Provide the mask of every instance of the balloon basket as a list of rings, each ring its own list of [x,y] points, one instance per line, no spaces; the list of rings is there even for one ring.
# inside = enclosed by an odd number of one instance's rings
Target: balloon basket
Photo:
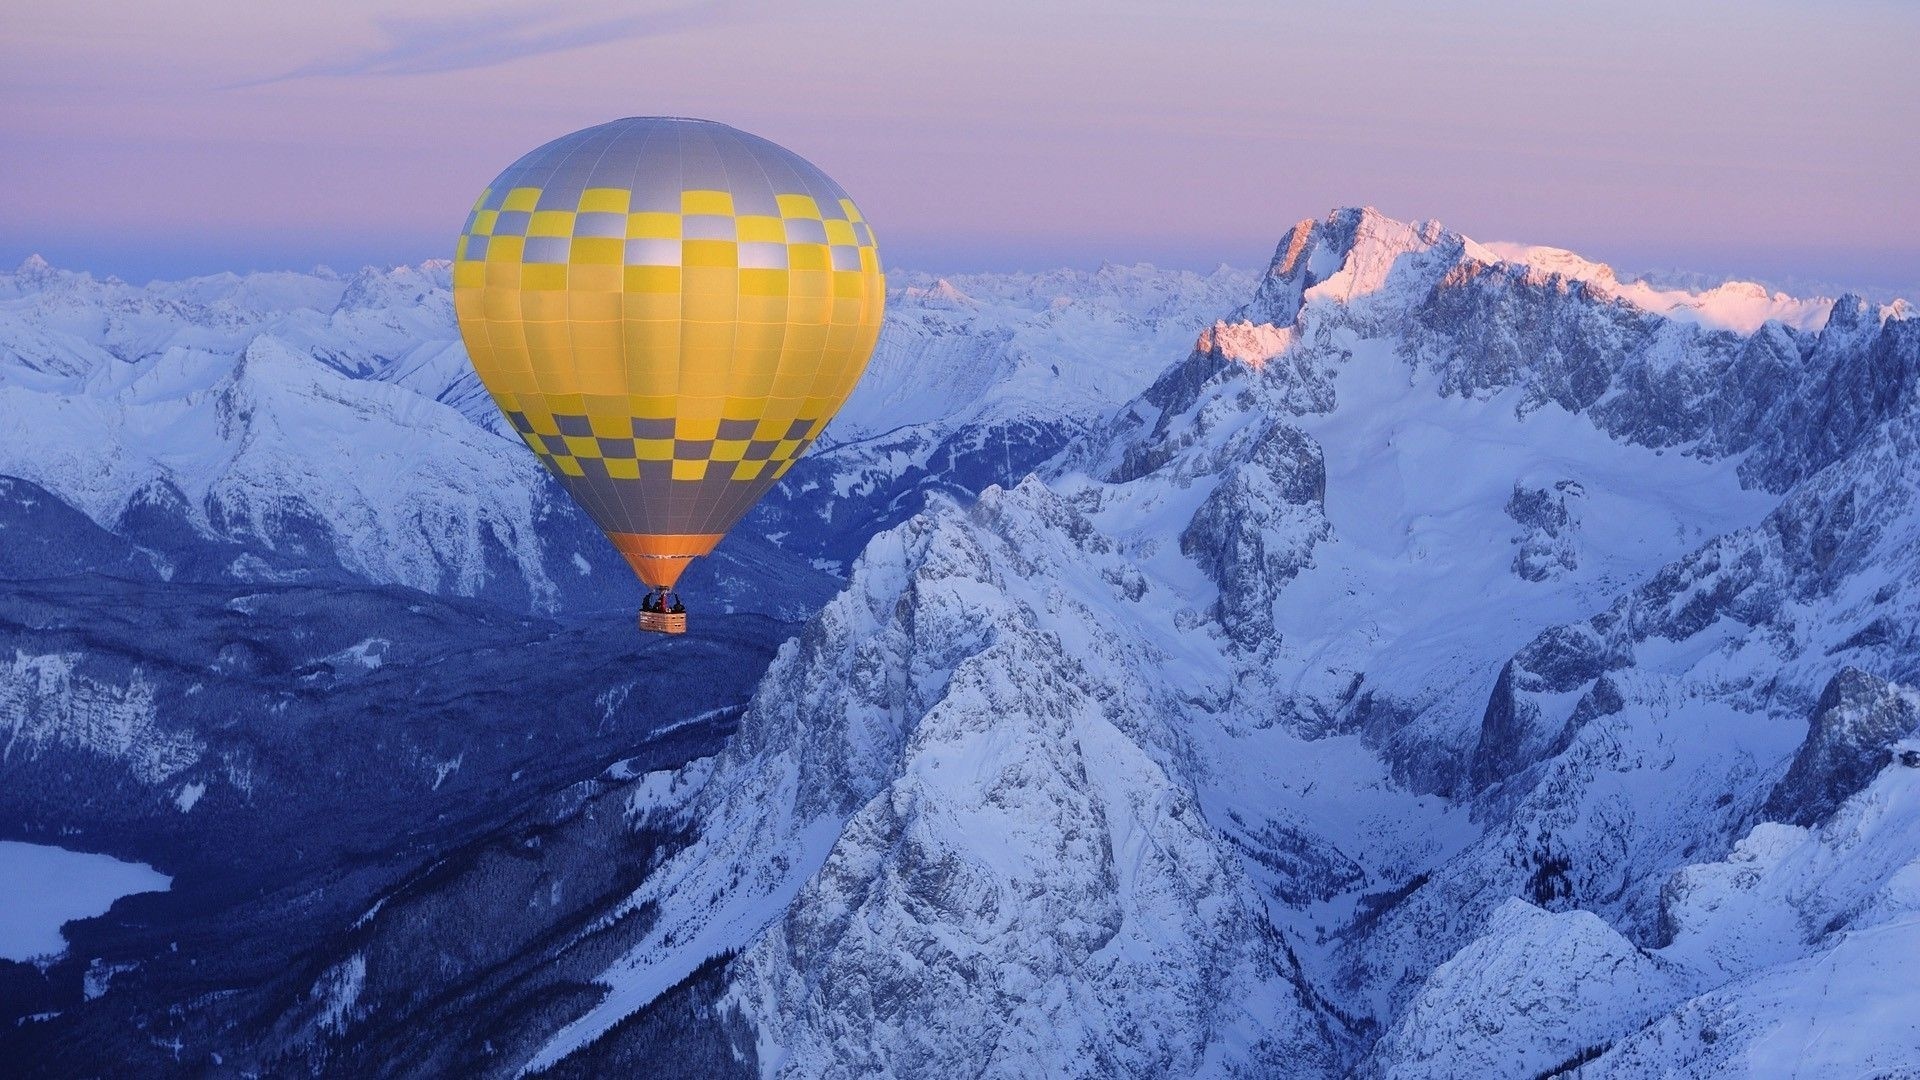
[[[676,635],[686,633],[687,617],[685,613],[668,613],[641,611],[638,615],[638,626],[641,631]]]

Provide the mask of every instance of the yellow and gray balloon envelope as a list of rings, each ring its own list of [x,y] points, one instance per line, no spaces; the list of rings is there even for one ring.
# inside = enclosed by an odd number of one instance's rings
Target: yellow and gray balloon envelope
[[[474,367],[508,420],[650,586],[672,587],[691,558],[706,554],[820,435],[863,373],[883,320],[884,281],[872,230],[843,190],[810,162],[766,140],[711,121],[650,117],[617,120],[558,138],[515,161],[479,196],[459,242],[453,269],[454,306]]]

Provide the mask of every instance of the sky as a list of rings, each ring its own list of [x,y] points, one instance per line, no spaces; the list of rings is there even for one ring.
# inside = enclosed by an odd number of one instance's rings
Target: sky
[[[0,261],[39,252],[58,265],[138,280],[229,270],[408,263],[447,257],[473,197],[522,152],[569,131],[625,115],[691,115],[723,121],[786,145],[837,178],[875,225],[887,265],[949,271],[1149,261],[1168,266],[1263,266],[1288,225],[1343,205],[1373,205],[1399,219],[1435,218],[1476,238],[1563,246],[1616,265],[1864,285],[1920,283],[1920,63],[1920,3],[1893,1],[1329,3],[985,0],[953,4],[661,0],[406,4],[11,0],[0,34]]]

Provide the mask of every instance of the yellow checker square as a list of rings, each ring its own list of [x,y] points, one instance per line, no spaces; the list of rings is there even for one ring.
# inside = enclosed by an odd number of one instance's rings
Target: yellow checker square
[[[735,463],[732,479],[737,480],[752,480],[758,478],[767,464],[765,461],[751,460],[743,460]]]
[[[677,395],[658,395],[636,394],[629,397],[631,411],[634,416],[643,419],[671,419],[677,408]]]
[[[682,424],[679,437],[714,438],[711,432],[689,436],[684,425],[689,419],[717,425],[723,410],[726,398],[724,393],[710,393],[688,390],[683,387],[679,395],[676,419]]]
[[[738,264],[738,246],[736,242],[727,240],[690,240],[682,240],[682,265],[690,269],[713,267],[735,268]]]
[[[581,416],[586,414],[585,395],[575,392],[557,392],[546,395],[546,407],[556,416]]]
[[[518,264],[522,261],[524,252],[524,238],[519,236],[502,236],[492,238],[487,246],[486,259],[489,264]]]
[[[594,435],[602,437],[631,437],[629,399],[626,395],[595,394],[586,396],[586,414]]]
[[[819,220],[822,215],[819,207],[813,196],[797,194],[778,194],[775,201],[783,218],[797,218]]]
[[[741,461],[749,444],[744,440],[715,440],[710,453],[710,461]]]
[[[477,236],[486,236],[490,235],[498,220],[499,210],[480,210],[475,213],[470,232]]]
[[[523,290],[555,292],[563,292],[567,286],[567,264],[528,263],[523,265],[521,282]]]
[[[638,439],[636,443],[636,459],[647,461],[673,461],[674,439]]]
[[[453,267],[452,283],[455,290],[456,300],[463,294],[471,290],[476,290],[485,284],[487,270],[485,262],[459,261]]]
[[[559,434],[557,423],[544,397],[536,392],[531,394],[520,396],[521,412],[525,415],[534,434],[555,436]]]
[[[681,213],[687,215],[700,214],[723,215],[734,215],[733,197],[731,192],[715,190],[684,190],[681,196]]]
[[[504,211],[534,211],[542,189],[535,187],[518,187],[509,191],[500,208]]]
[[[800,272],[819,272],[831,270],[831,256],[829,247],[823,244],[805,243],[792,243],[787,246],[788,264],[792,274],[795,293],[800,292],[800,282],[809,275]]]
[[[764,395],[751,395],[749,396],[729,396],[723,403],[721,417],[726,420],[737,421],[759,421],[767,405]]]
[[[762,215],[741,215],[736,220],[737,238],[743,242],[759,242],[784,243],[786,239],[785,225],[782,219],[778,217]]]
[[[580,237],[572,240],[569,246],[569,261],[574,264],[592,264],[618,268],[624,264],[625,242],[619,238]],[[621,286],[617,273],[613,282],[616,290]]]
[[[527,235],[531,237],[569,237],[573,234],[575,214],[573,211],[556,210],[541,210],[532,213],[528,224]]]
[[[575,436],[563,436],[564,440],[571,454],[578,458],[596,458],[600,456],[597,440],[591,437]]]
[[[674,459],[672,463],[672,479],[677,481],[700,480],[705,479],[708,464],[707,460],[684,460]]]
[[[575,458],[568,456],[559,456],[552,459],[555,465],[562,474],[572,477],[579,477],[584,475],[584,470]]]
[[[677,439],[700,441],[712,440],[716,438],[719,421],[717,417],[682,415],[676,419],[675,435]]]
[[[824,229],[830,245],[851,246],[856,244],[856,237],[851,222],[840,219],[829,219],[824,222]]]
[[[677,297],[681,288],[682,270],[678,267],[642,266],[625,266],[624,271],[624,291],[631,293],[646,293],[668,295],[675,298],[677,312]]]
[[[627,237],[634,239],[679,239],[682,234],[682,215],[666,212],[650,211],[629,213],[627,221]]]
[[[772,475],[774,479],[781,479],[790,469],[794,463],[794,459],[789,459],[779,463],[774,469]]]
[[[583,191],[578,208],[579,212],[599,212],[626,213],[629,208],[630,192],[624,188],[602,187],[590,187]]]
[[[847,219],[852,222],[859,222],[863,220],[857,208],[850,199],[843,198],[838,200],[841,208]]]

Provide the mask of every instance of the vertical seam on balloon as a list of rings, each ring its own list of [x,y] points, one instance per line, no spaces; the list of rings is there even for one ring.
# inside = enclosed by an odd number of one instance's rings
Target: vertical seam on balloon
[[[820,387],[829,368],[828,357],[838,310],[837,275],[841,272],[834,268],[831,255],[832,245],[828,244],[828,268],[827,272],[830,291],[826,340],[823,344],[820,359],[816,366],[807,394],[803,397],[801,407],[805,408],[806,400],[819,397]],[[829,194],[838,193],[833,205],[844,215],[845,211],[839,204],[840,199],[851,201],[844,191],[822,172],[819,177],[830,189]],[[792,462],[797,461],[799,454],[797,446],[789,455],[784,468],[790,470]],[[784,470],[775,469],[779,475],[776,479],[784,479]],[[822,409],[822,416],[809,419],[824,419],[825,414],[831,410]],[[800,419],[798,409],[795,418]]]
[[[579,360],[579,346],[575,339],[576,321],[572,305],[576,290],[571,260],[571,249],[574,233],[570,230],[564,291],[568,326],[568,342],[566,354],[572,373],[571,384],[582,398],[581,413],[591,433],[592,413],[585,403],[585,382]],[[573,454],[581,474],[578,478],[581,488],[590,494],[590,516],[606,531],[613,531],[617,518],[616,507],[608,502],[608,496],[618,496],[611,483],[602,484],[589,467],[594,458]],[[563,176],[580,177],[581,199],[586,189],[586,178],[591,176],[595,164],[603,157],[613,140],[608,136],[598,156],[579,173],[570,168],[585,146],[590,145],[592,138],[584,138],[567,152],[555,169],[551,183]],[[575,198],[573,229],[577,231],[579,198]],[[604,462],[600,462],[600,472],[606,473]]]
[[[633,516],[626,502],[621,482],[612,476],[612,472],[601,455],[600,467],[606,478],[604,495],[611,498],[614,504],[605,508],[611,514],[617,510],[619,521],[613,524],[622,525],[626,522],[632,520]],[[581,195],[578,199],[583,200],[595,173],[619,138],[618,130],[608,137],[600,152],[591,164],[587,166],[581,180]],[[571,247],[569,253],[568,285],[569,317],[573,314],[571,306],[576,293],[571,262]],[[579,370],[578,346],[570,342],[570,354],[574,360],[576,384],[585,384]],[[583,408],[587,414],[590,431],[594,412],[583,400]],[[579,200],[577,200],[574,227],[577,240]],[[619,359],[624,363],[624,341],[619,346]],[[610,531],[625,531],[610,524],[602,527]],[[624,287],[624,258],[622,264],[622,287]],[[619,318],[615,319],[615,330],[619,329]],[[623,365],[621,383],[625,382]],[[601,127],[613,126],[609,124]]]
[[[790,258],[782,258],[788,264],[785,269],[787,285],[783,302],[779,345],[775,353],[773,369],[773,382],[777,384],[780,372],[786,361],[786,341],[791,328],[792,270]],[[749,158],[765,182],[769,196],[774,199],[776,212],[778,214],[778,197],[780,193],[767,170],[760,154],[750,154]],[[728,482],[735,484],[749,484],[753,481],[737,479],[740,465],[735,462]],[[757,425],[767,415],[767,405],[763,403],[754,419]],[[752,502],[746,502],[735,518],[735,522],[751,509]],[[785,251],[784,237],[785,218],[781,214],[783,245]],[[736,494],[731,486],[728,490],[729,495]]]
[[[622,506],[628,510],[628,522],[634,532],[658,532],[656,517],[663,515],[661,509],[653,505],[657,501],[648,497],[648,485],[652,482],[640,478],[642,469],[638,462],[638,441],[636,437],[636,478],[631,485],[631,491],[638,504],[637,508],[622,499]],[[633,163],[627,181],[629,196],[629,213],[634,212],[633,193],[638,186],[648,147],[658,136],[657,125],[642,123],[640,137],[635,148]],[[621,348],[622,370],[626,377],[630,411],[633,397],[633,367],[639,358],[627,355],[624,270],[625,264],[623,256],[623,298]]]
[[[724,352],[724,364],[718,380],[723,387],[730,388],[735,374],[738,339],[740,280],[739,269],[738,202],[730,199],[733,219],[734,249],[731,288],[734,310]],[[712,465],[711,449],[702,463],[701,476],[687,491],[691,512],[686,516],[692,533],[710,534],[714,508],[712,499],[707,497],[709,476]],[[726,177],[730,193],[737,186],[718,140],[711,131],[703,127],[695,135],[704,141],[713,155],[722,176]],[[686,357],[682,353],[683,373]]]

